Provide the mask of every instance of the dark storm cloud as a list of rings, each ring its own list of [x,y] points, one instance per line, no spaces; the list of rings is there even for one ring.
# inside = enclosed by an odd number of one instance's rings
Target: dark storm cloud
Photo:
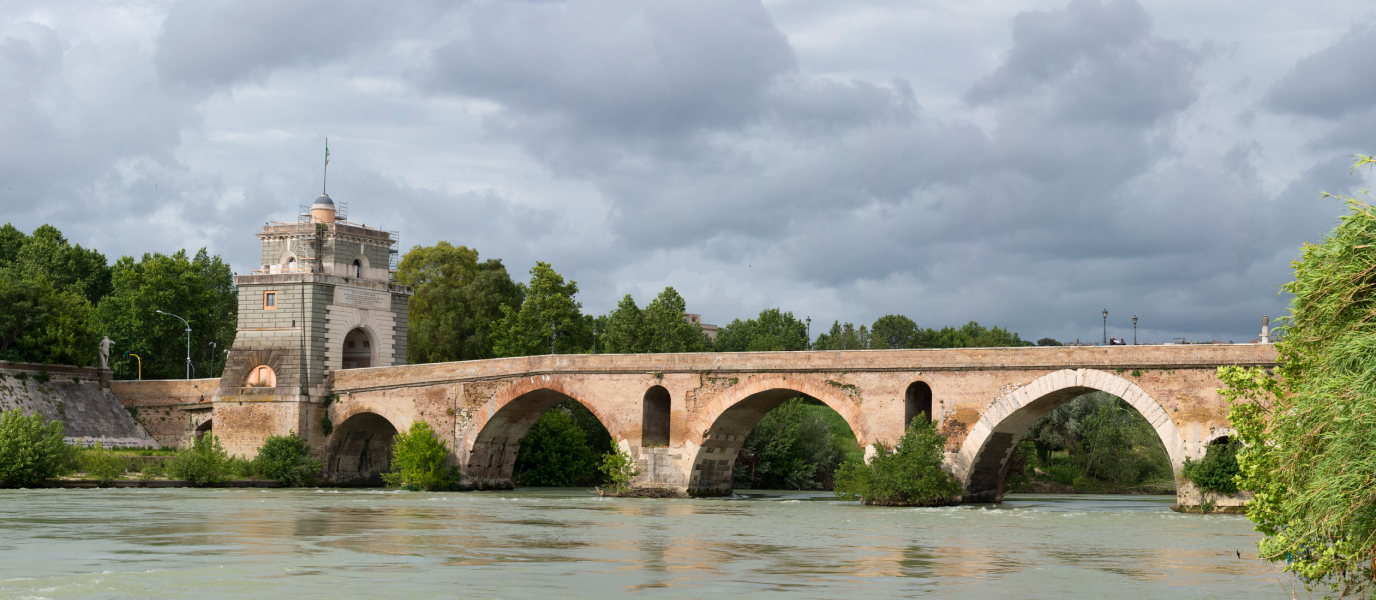
[[[1002,65],[967,92],[966,99],[974,105],[985,105],[1013,98],[1036,97],[1047,103],[1047,115],[1073,121],[1108,122],[1129,126],[1149,125],[1160,118],[1189,106],[1199,95],[1193,67],[1197,59],[1185,46],[1153,36],[1150,17],[1135,0],[1114,0],[1102,3],[1095,0],[1074,0],[1065,10],[1020,13],[1012,22],[1013,45]]]
[[[1273,85],[1266,93],[1264,101],[1267,106],[1276,111],[1330,119],[1337,119],[1376,107],[1376,64],[1371,57],[1376,54],[1376,23],[1353,24],[1349,31],[1333,45],[1299,60],[1291,71]],[[1369,123],[1371,114],[1362,121]]]
[[[415,1],[373,2],[365,0],[308,0],[297,2],[282,2],[270,0],[184,0],[171,5],[157,41],[156,63],[159,75],[167,82],[197,86],[223,86],[243,80],[261,78],[276,68],[309,66],[347,59],[354,52],[377,44],[398,33],[397,28],[405,24],[419,24],[424,17],[439,14],[440,10]]]

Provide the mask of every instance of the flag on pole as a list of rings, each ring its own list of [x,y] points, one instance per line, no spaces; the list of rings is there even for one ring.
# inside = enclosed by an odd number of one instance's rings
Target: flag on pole
[[[328,166],[329,159],[328,140],[328,138],[327,137],[326,141],[325,152],[325,162]]]

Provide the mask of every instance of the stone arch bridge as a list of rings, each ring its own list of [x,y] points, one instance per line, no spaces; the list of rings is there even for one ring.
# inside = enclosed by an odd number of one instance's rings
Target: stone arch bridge
[[[803,393],[823,401],[846,419],[862,446],[899,439],[908,421],[929,414],[948,438],[946,466],[965,486],[967,502],[1000,500],[1008,459],[1023,433],[1045,413],[1083,393],[1100,390],[1122,397],[1152,422],[1178,474],[1185,458],[1200,456],[1209,441],[1230,433],[1226,402],[1217,392],[1216,368],[1227,365],[1271,367],[1276,363],[1274,346],[1259,344],[1187,345],[611,355],[553,355],[448,363],[336,370],[328,377],[326,397],[233,395],[233,386],[221,385],[212,402],[214,430],[232,454],[252,455],[267,435],[304,431],[325,460],[328,472],[341,481],[374,478],[390,461],[391,436],[424,418],[453,450],[452,458],[469,486],[509,488],[520,440],[543,412],[571,397],[595,413],[619,446],[638,458],[642,473],[639,482],[677,488],[699,496],[732,493],[731,469],[745,436],[766,412]]]

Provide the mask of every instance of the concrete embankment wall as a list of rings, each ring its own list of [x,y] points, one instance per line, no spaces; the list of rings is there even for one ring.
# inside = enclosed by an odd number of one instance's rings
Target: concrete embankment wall
[[[118,400],[163,447],[182,448],[190,444],[197,429],[205,425],[212,417],[212,399],[219,382],[219,378],[186,380],[169,380],[115,381],[111,383],[111,390]]]
[[[98,441],[105,447],[158,447],[158,443],[130,414],[113,394],[101,389],[97,369],[58,365],[41,365],[0,361],[0,412],[19,409],[26,414],[37,413],[50,420],[61,420],[64,424],[64,435],[69,443],[91,444]]]

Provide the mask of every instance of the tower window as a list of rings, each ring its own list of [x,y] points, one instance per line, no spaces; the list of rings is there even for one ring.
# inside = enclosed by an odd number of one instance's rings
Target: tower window
[[[277,291],[265,291],[263,299],[263,309],[277,309]]]
[[[362,278],[362,267],[361,263],[357,258],[353,262],[353,276],[357,278]]]

